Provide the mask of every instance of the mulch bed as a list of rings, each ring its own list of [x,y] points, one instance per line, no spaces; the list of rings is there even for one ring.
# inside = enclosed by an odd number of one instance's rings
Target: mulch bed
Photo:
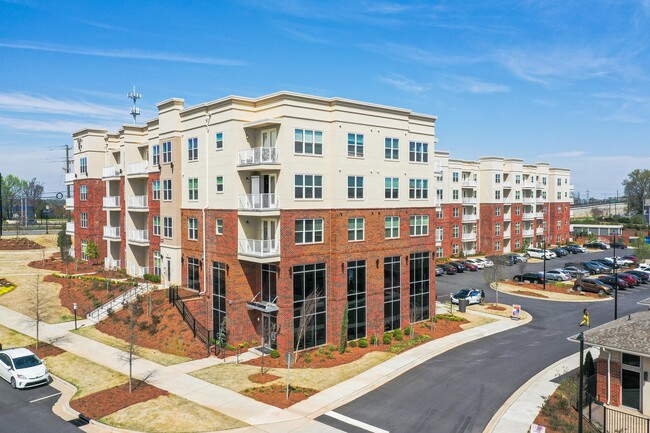
[[[71,260],[67,265],[67,271],[66,268],[66,264],[61,258],[60,253],[54,253],[52,256],[44,260],[36,260],[29,263],[28,266],[38,269],[42,269],[63,274],[94,274],[99,277],[105,278],[122,279],[129,277],[124,272],[113,270],[106,270],[102,264],[92,264],[88,262],[79,260],[77,261]]]
[[[69,310],[71,314],[74,312],[74,303],[77,303],[77,313],[78,317],[83,317],[98,307],[119,295],[125,291],[129,290],[134,286],[127,284],[109,282],[107,292],[106,287],[106,282],[102,281],[94,281],[75,278],[68,278],[56,277],[53,275],[46,275],[43,281],[50,282],[54,282],[61,285],[61,289],[59,293],[61,304]]]
[[[527,283],[523,283],[512,281],[507,281],[505,282],[513,286],[518,286],[530,290],[536,291],[542,293],[546,292],[550,292],[564,294],[569,294],[594,298],[601,298],[597,293],[585,292],[581,293],[577,291],[571,291],[572,286],[557,286],[551,282],[547,282],[545,291],[542,284]],[[529,296],[535,296],[534,294]]]
[[[139,303],[134,308],[134,315],[137,325],[134,330],[136,344],[140,346],[161,351],[165,353],[197,359],[207,357],[207,347],[199,340],[194,338],[191,329],[183,320],[173,304],[168,303],[166,290],[151,292],[151,303],[147,295],[143,296]],[[129,320],[129,309],[124,309],[115,313],[110,317],[100,322],[96,326],[97,330],[128,342],[130,333],[128,324]],[[147,313],[151,305],[151,316]]]
[[[41,359],[52,356],[56,356],[65,352],[64,350],[52,345],[46,343],[40,342],[38,346],[38,351],[35,344],[25,347],[33,352]]]
[[[516,294],[524,295],[534,297],[540,298],[544,298],[548,299],[548,296],[546,296],[540,293],[527,290],[519,290],[514,292]]]
[[[250,375],[248,378],[250,381],[255,383],[262,384],[270,382],[279,378],[281,377],[271,374],[267,373],[261,374],[263,373],[255,373],[257,374]]]
[[[507,309],[504,307],[495,305],[491,305],[487,307],[486,308],[486,309],[491,310],[501,311],[505,311]]]
[[[26,250],[43,249],[43,246],[33,241],[26,238],[7,238],[3,239],[0,239],[0,250]]]
[[[291,406],[310,397],[310,396],[315,394],[319,391],[308,388],[294,387],[290,387],[289,399],[286,398],[286,385],[276,385],[278,384],[261,387],[251,388],[243,390],[242,394],[264,403],[283,409]]]
[[[133,385],[134,389],[133,392],[129,392],[129,387],[128,383],[92,394],[70,402],[70,406],[77,411],[93,419],[99,419],[103,417],[132,405],[143,402],[162,396],[170,395],[167,391],[155,387],[139,381],[134,381]]]

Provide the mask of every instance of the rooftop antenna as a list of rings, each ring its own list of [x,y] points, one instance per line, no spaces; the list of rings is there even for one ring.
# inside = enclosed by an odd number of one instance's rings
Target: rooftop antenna
[[[133,89],[134,90],[127,95],[128,98],[133,100],[133,106],[130,111],[130,113],[133,117],[133,123],[136,124],[136,120],[138,115],[140,115],[140,110],[137,106],[137,100],[142,98],[141,94],[136,92],[136,88],[134,84]]]

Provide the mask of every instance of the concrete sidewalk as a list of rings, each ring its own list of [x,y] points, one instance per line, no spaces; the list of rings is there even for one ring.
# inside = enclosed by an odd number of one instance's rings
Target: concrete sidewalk
[[[154,362],[139,358],[133,365],[134,377],[141,378],[149,376],[148,383],[191,401],[252,425],[237,432],[336,432],[341,431],[313,420],[317,416],[334,409],[378,387],[405,372],[446,351],[468,342],[510,329],[529,322],[532,318],[520,321],[513,321],[509,319],[478,312],[471,313],[498,319],[494,322],[444,337],[414,348],[370,369],[362,374],[324,390],[307,399],[284,410],[262,403],[238,393],[193,377],[186,373],[224,362],[213,357],[165,367]],[[42,341],[57,341],[56,345],[69,352],[121,373],[128,374],[128,364],[121,361],[125,352],[68,331],[74,328],[73,321],[54,325],[42,323],[40,327],[40,337]],[[25,316],[0,305],[0,324],[30,336],[35,336],[34,322]],[[101,432],[101,424],[94,423],[84,428],[89,432]],[[72,411],[66,403],[63,408]]]

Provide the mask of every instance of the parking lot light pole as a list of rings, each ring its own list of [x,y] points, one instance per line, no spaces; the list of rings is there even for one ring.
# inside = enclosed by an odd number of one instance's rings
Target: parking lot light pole
[[[75,303],[73,304],[74,316],[74,321],[75,325],[74,327],[76,331],[77,329],[77,303]]]
[[[45,211],[46,229],[46,234],[49,234],[49,229],[48,224],[50,207],[48,203],[45,207]]]
[[[543,290],[546,290],[546,253],[547,255],[546,248],[546,236],[544,236],[543,253]]]
[[[583,372],[584,362],[584,333],[582,332],[576,337],[580,343],[580,350],[579,373],[579,378],[578,401],[578,433],[583,433],[583,396],[584,376]]]
[[[614,235],[613,250],[613,270],[615,287],[614,306],[614,318],[616,321],[618,314],[618,288],[617,271],[616,266],[617,268],[616,247],[616,234]]]

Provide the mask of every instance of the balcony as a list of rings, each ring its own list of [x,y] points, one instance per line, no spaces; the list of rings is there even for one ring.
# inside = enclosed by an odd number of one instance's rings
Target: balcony
[[[129,274],[132,276],[138,277],[142,277],[144,275],[149,273],[149,269],[150,268],[142,266],[133,265],[129,266]]]
[[[476,204],[478,203],[478,199],[475,197],[464,197],[466,196],[462,197],[462,204]]]
[[[475,255],[476,253],[476,249],[463,249],[463,253],[467,256]]]
[[[465,241],[475,241],[476,239],[477,235],[474,231],[473,233],[463,233],[462,236],[462,240]]]
[[[115,166],[108,166],[110,167],[105,167],[103,168],[102,177],[104,179],[116,177],[120,177],[122,173],[122,170]]]
[[[108,196],[103,198],[103,208],[120,208],[120,196]]]
[[[66,222],[66,233],[70,235],[74,235],[75,229],[75,223],[73,222]]]
[[[267,193],[263,194],[257,194],[239,195],[239,210],[246,211],[256,211],[258,212],[279,210],[279,194],[273,193]]]
[[[528,197],[524,196],[522,200],[523,203],[526,204],[535,204],[536,202],[536,201],[535,197]]]
[[[109,257],[104,258],[104,265],[106,269],[117,269],[121,268],[121,260],[116,260]]]
[[[536,185],[535,185],[537,189],[544,189],[548,186],[542,182],[536,182]]]
[[[538,227],[536,230],[536,234],[539,235],[543,235],[544,233],[544,228],[542,227]]]
[[[506,238],[510,238],[511,236],[511,230],[507,229],[509,230],[504,230],[503,233],[503,237]]]
[[[65,208],[68,210],[74,209],[74,197],[68,197],[70,198],[66,198],[65,204]]]
[[[129,209],[140,209],[144,210],[148,209],[148,197],[146,196],[131,196],[133,197],[128,197],[128,200],[127,204]]]
[[[535,215],[535,217],[539,219],[543,219],[545,216],[546,215],[542,212],[536,212]]]
[[[511,220],[512,215],[511,212],[506,212],[508,213],[504,213],[503,216],[504,221],[507,221]]]
[[[75,174],[74,172],[70,172],[65,174],[65,183],[73,183],[75,178]]]
[[[280,251],[280,244],[279,240],[265,240],[243,239],[239,239],[238,246],[238,254],[242,256],[263,259],[270,262],[275,260],[267,260],[270,259],[279,259]]]
[[[534,219],[535,215],[533,212],[524,212],[522,215],[522,219],[525,220],[530,220]]]
[[[149,234],[147,230],[129,230],[127,238],[129,242],[135,243],[143,245],[149,245]]]
[[[522,230],[522,236],[526,237],[530,237],[534,235],[534,230],[532,229],[526,229]]]
[[[129,176],[135,176],[148,175],[148,161],[140,161],[142,162],[130,163],[128,166],[128,170],[127,172]]]
[[[476,222],[477,218],[478,220],[478,215],[476,214],[469,214],[465,215],[465,213],[462,217],[462,220],[465,224],[465,222],[470,223]]]
[[[512,199],[509,197],[505,197],[502,199],[502,203],[505,205],[510,205],[512,203]]]
[[[247,308],[252,309],[266,313],[270,313],[280,311],[276,303],[277,299],[277,296],[273,299],[269,301],[264,301],[261,296],[261,292],[258,292],[252,300],[247,302]]]
[[[279,152],[278,148],[272,147],[258,147],[249,149],[238,152],[238,165],[242,167],[273,164],[279,164]]]
[[[522,188],[525,189],[534,189],[535,187],[535,183],[533,182],[525,182],[522,184]]]
[[[103,229],[103,236],[104,238],[115,239],[120,239],[120,227],[104,226]]]
[[[511,189],[512,187],[512,182],[510,181],[506,181],[502,182],[502,187],[505,189]]]
[[[461,186],[464,188],[475,188],[478,186],[478,182],[477,180],[463,179],[462,182]]]

